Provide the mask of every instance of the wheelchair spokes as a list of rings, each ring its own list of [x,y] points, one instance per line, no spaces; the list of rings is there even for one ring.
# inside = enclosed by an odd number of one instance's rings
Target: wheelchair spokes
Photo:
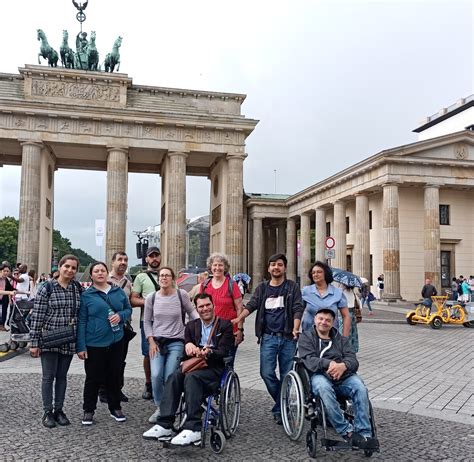
[[[281,407],[283,427],[290,439],[294,441],[298,440],[301,436],[304,424],[304,398],[302,394],[303,390],[303,386],[299,375],[294,371],[290,371],[285,377],[282,384],[281,393]]]

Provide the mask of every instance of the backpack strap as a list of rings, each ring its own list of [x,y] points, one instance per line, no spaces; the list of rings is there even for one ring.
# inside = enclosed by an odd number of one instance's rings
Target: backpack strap
[[[148,270],[147,272],[146,270],[145,275],[146,273],[152,282],[155,288],[155,291],[158,291],[160,288],[159,284],[157,282]]]
[[[226,279],[228,276],[228,285],[229,295],[233,300],[233,286],[234,282],[232,278],[227,272],[225,275]],[[210,276],[202,283],[201,284],[200,293],[204,293],[205,291],[212,279],[212,276]]]

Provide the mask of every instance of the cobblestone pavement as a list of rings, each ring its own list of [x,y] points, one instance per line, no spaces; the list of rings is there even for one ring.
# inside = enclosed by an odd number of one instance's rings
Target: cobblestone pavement
[[[410,326],[403,321],[408,306],[390,307],[374,305],[374,318],[365,317],[359,326],[360,346],[360,373],[368,387],[375,410],[382,452],[374,457],[379,460],[473,460],[474,446],[473,348],[474,330],[458,326],[445,326],[437,331],[422,325]],[[147,459],[166,458],[171,460],[208,459],[214,457],[208,449],[201,451],[197,449],[163,450],[155,444],[141,440],[141,434],[147,427],[146,418],[153,411],[151,403],[140,399],[143,375],[138,337],[131,344],[126,372],[127,378],[126,392],[132,400],[123,407],[129,418],[124,431],[107,414],[105,405],[99,408],[97,425],[90,429],[82,429],[80,424],[83,375],[83,363],[75,358],[71,366],[67,403],[68,412],[73,421],[72,427],[47,430],[41,426],[40,385],[41,363],[25,353],[0,363],[0,376],[2,395],[0,402],[0,420],[3,430],[0,439],[0,460],[41,458],[46,459]],[[246,324],[246,339],[239,349],[236,366],[243,388],[243,403],[242,424],[235,439],[230,441],[224,459],[255,460],[305,459],[304,442],[291,443],[269,417],[270,402],[259,374],[259,351],[253,332],[253,317]],[[357,452],[329,454],[323,452],[324,460],[363,460]],[[0,343],[7,339],[8,334],[0,332]]]
[[[116,423],[108,414],[106,405],[99,403],[96,415],[96,424],[84,429],[80,422],[82,416],[81,401],[84,377],[77,375],[70,376],[65,409],[72,423],[69,427],[46,429],[40,423],[41,415],[40,374],[3,374],[2,379],[2,399],[0,403],[0,420],[2,428],[0,443],[0,460],[6,460],[155,460],[235,460],[244,461],[277,460],[308,460],[303,439],[298,442],[291,442],[284,434],[282,427],[276,425],[269,416],[271,402],[265,392],[247,389],[243,390],[241,424],[234,438],[228,441],[222,456],[214,455],[209,448],[163,449],[160,443],[142,440],[142,432],[149,428],[145,418],[150,414],[151,404],[139,398],[142,386],[141,380],[131,378],[126,380],[126,390],[132,399],[122,407],[128,418],[126,423]],[[375,411],[382,453],[373,455],[373,460],[396,461],[470,461],[474,450],[474,433],[472,427],[458,423],[446,423],[440,420],[381,409]],[[328,453],[318,447],[318,459],[330,461],[351,461],[366,460],[362,453],[350,451]]]

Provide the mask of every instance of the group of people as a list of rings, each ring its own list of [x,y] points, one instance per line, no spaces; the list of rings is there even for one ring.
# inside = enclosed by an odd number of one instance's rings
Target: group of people
[[[470,301],[474,301],[474,276],[470,275],[468,279],[461,275],[460,274],[459,278],[453,277],[451,284],[451,292],[452,300],[457,301],[461,301],[465,303]]]
[[[133,308],[140,307],[141,350],[145,377],[144,399],[153,399],[153,409],[148,420],[153,426],[142,435],[146,440],[170,436],[181,393],[185,395],[187,418],[182,431],[172,439],[172,444],[187,445],[200,440],[202,397],[217,390],[224,367],[224,357],[229,367],[233,367],[238,348],[244,338],[244,319],[255,311],[255,331],[260,348],[260,374],[274,403],[271,412],[277,424],[281,424],[280,393],[282,380],[292,367],[298,344],[300,354],[313,376],[312,382],[313,392],[321,397],[334,428],[347,440],[357,441],[371,437],[367,389],[356,374],[358,366],[353,341],[355,322],[350,290],[333,285],[332,271],[326,263],[318,261],[313,264],[308,274],[310,284],[301,291],[298,285],[286,277],[287,258],[282,253],[271,256],[268,263],[269,280],[261,282],[244,308],[241,291],[230,276],[228,259],[222,254],[212,254],[208,259],[209,276],[201,281],[191,300],[187,292],[176,287],[174,269],[161,265],[161,253],[157,247],[150,247],[146,254],[147,269],[136,277],[133,283],[126,274],[128,258],[125,252],[114,253],[110,272],[105,262],[96,262],[90,267],[91,286],[85,291],[75,280],[80,261],[73,255],[66,255],[60,260],[57,278],[47,282],[37,291],[31,316],[31,356],[41,358],[42,372],[43,425],[49,428],[70,424],[64,410],[68,371],[74,353],[84,362],[86,376],[83,398],[83,425],[93,425],[98,398],[107,403],[111,417],[120,422],[127,420],[120,403],[129,401],[123,390],[128,343],[134,335],[130,322]],[[346,421],[335,402],[335,391],[353,399],[357,418],[354,425]],[[44,339],[45,332],[67,331],[70,325],[76,325],[75,338],[50,346]],[[207,358],[207,367],[189,372],[180,367],[183,358]]]

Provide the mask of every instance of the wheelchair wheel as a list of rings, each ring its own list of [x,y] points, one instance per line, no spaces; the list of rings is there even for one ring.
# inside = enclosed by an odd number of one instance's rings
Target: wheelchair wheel
[[[173,430],[177,433],[178,433],[182,430],[187,418],[185,401],[184,397],[184,393],[182,393],[181,396],[177,411],[175,416],[175,420],[173,424]]]
[[[10,341],[10,349],[11,351],[15,351],[17,350],[19,346],[18,342],[14,341]]]
[[[304,425],[304,389],[300,376],[294,371],[290,371],[284,378],[281,389],[281,403],[282,421],[285,432],[290,439],[294,441],[298,440],[301,436]]]
[[[220,427],[226,438],[230,438],[236,431],[239,424],[240,417],[241,395],[240,382],[236,373],[231,370],[227,375],[224,385],[221,390],[220,409]]]
[[[225,436],[221,431],[212,429],[211,432],[209,443],[211,449],[214,453],[219,454],[224,450],[225,445],[226,441],[226,437]]]
[[[370,457],[373,455],[373,451],[371,450],[364,450],[364,455],[369,458]]]
[[[316,431],[312,430],[307,431],[306,440],[306,446],[309,457],[314,458],[316,458],[317,440],[317,436]]]
[[[27,346],[27,342],[22,341],[20,342],[19,343],[19,348],[25,348]]]

